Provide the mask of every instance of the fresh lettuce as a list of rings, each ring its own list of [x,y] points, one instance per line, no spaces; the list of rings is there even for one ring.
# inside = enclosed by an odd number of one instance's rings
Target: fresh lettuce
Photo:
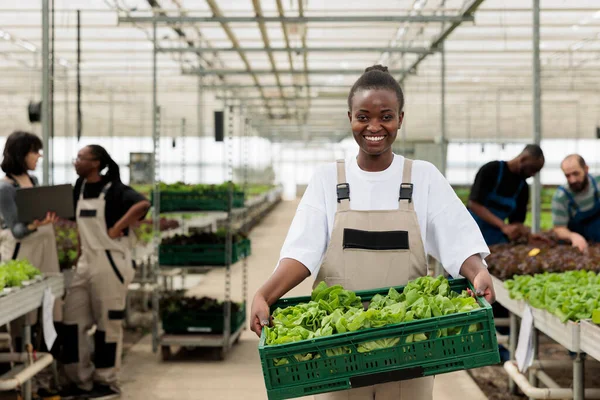
[[[465,291],[458,293],[451,290],[448,281],[444,278],[422,277],[408,283],[401,294],[394,288],[389,289],[387,295],[376,294],[365,310],[360,297],[338,285],[328,287],[325,282],[321,282],[312,292],[311,301],[284,308],[278,308],[273,313],[273,326],[266,328],[266,345],[276,345],[373,328],[380,328],[388,325],[408,322],[475,310],[479,308],[478,302]],[[363,353],[396,346],[401,342],[401,337],[393,337],[359,343],[354,351]],[[428,340],[431,331],[406,335],[405,343],[413,343]],[[354,350],[350,347],[340,347],[333,349],[326,349],[325,354],[330,357],[348,354]],[[460,334],[463,327],[438,329],[436,333],[437,337],[442,337]],[[319,353],[293,356],[298,361],[307,361],[319,355]],[[467,332],[474,332],[481,328],[477,325],[470,325]],[[283,358],[274,361],[282,365],[289,363],[289,359]]]

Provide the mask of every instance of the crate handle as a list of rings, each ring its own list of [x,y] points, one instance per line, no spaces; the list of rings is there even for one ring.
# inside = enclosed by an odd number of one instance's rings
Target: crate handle
[[[379,384],[404,380],[408,380],[418,378],[424,376],[424,367],[415,367],[394,371],[389,371],[365,375],[354,376],[350,378],[350,384],[352,388],[357,388],[376,385]]]

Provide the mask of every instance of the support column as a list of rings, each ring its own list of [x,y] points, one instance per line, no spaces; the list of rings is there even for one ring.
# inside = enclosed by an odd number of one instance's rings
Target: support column
[[[440,52],[441,58],[441,125],[441,150],[442,158],[441,169],[441,173],[445,176],[446,172],[447,154],[447,143],[446,120],[446,75],[445,52],[445,45],[442,43]]]
[[[50,127],[50,76],[49,53],[49,0],[42,0],[42,86],[42,134],[44,154],[43,161],[43,174],[42,181],[43,185],[48,185],[50,181],[49,179],[50,173],[50,151],[49,147]]]
[[[541,72],[540,51],[540,0],[533,0],[532,15],[533,13],[533,69],[532,73],[533,81],[533,138],[535,144],[540,145],[541,141],[541,83],[540,76]],[[541,208],[541,183],[539,172],[534,178],[534,182],[532,190],[532,230],[535,234],[540,231]]]

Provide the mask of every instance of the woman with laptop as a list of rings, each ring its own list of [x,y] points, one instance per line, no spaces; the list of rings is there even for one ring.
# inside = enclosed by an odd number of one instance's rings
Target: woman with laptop
[[[26,132],[16,131],[9,136],[6,141],[0,166],[5,175],[0,181],[0,216],[2,228],[0,232],[0,262],[5,262],[9,260],[26,260],[45,274],[60,272],[55,235],[53,224],[57,218],[54,213],[48,213],[44,219],[24,222],[19,218],[16,198],[18,189],[38,186],[38,180],[28,172],[34,171],[41,156],[42,142],[36,135]],[[11,322],[11,335],[17,351],[21,351],[21,336],[26,317],[29,325],[37,324],[37,312],[32,312],[27,316]],[[60,334],[60,322],[62,318],[62,299],[56,299],[54,309],[54,319],[58,334]],[[57,350],[60,340],[56,340],[53,350]]]

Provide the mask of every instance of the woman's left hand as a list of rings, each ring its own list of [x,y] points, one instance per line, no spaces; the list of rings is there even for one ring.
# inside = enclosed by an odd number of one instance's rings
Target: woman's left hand
[[[479,297],[484,297],[489,304],[495,303],[495,292],[491,278],[491,277],[487,269],[481,269],[477,274],[473,280],[473,286],[475,289],[475,295]]]

